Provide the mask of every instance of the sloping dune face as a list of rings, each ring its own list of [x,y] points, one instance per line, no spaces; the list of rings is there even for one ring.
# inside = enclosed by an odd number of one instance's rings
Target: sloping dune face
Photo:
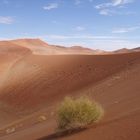
[[[105,140],[139,140],[140,138],[140,106],[140,94],[139,92],[140,88],[139,84],[140,76],[140,60],[133,59],[128,65],[128,67],[124,70],[109,77],[100,83],[91,87],[91,86],[79,92],[82,92],[88,94],[90,90],[90,92],[93,97],[102,104],[105,111],[105,115],[102,121],[98,124],[87,130],[70,136],[57,138],[59,139],[64,140],[78,140],[76,139],[84,140],[86,139],[91,140],[95,139],[100,140],[104,139]],[[44,139],[39,139],[42,140],[46,140]]]
[[[33,52],[31,53],[37,54],[41,54],[39,55],[44,54],[48,54],[52,53],[52,52],[48,46],[48,44],[47,43],[42,41],[43,40],[37,39],[19,39],[15,40],[11,40],[10,42],[14,43],[13,44],[22,46],[31,50]]]
[[[7,77],[14,63],[23,57],[27,56],[27,55],[31,54],[31,51],[28,49],[18,45],[12,44],[11,42],[7,41],[0,41],[0,89],[4,84],[6,80],[7,82]],[[9,113],[7,113],[11,110],[10,106],[7,107],[4,103],[3,105],[3,101],[0,101],[0,112],[1,116],[0,121],[1,121],[1,125],[3,124],[8,116]],[[1,91],[0,93],[1,95]],[[11,117],[12,119],[12,116]]]
[[[11,55],[9,54],[13,55],[14,54],[16,56],[23,54],[27,54],[25,53],[30,52],[30,50],[19,45],[16,45],[14,44],[9,41],[0,41],[0,52],[1,56],[3,54]]]
[[[71,91],[87,85],[91,82],[96,82],[100,80],[106,76],[111,74],[119,70],[123,67],[125,67],[130,60],[126,57],[122,55],[122,59],[118,58],[115,56],[60,56],[38,56],[32,55],[22,59],[16,62],[9,71],[8,76],[7,74],[7,79],[4,84],[4,88],[2,86],[0,98],[8,104],[13,105],[17,107],[21,106],[22,107],[31,107],[41,103],[45,99],[61,95],[66,94]],[[32,103],[30,100],[32,97]]]
[[[140,124],[139,120],[140,114],[139,109],[140,98],[139,92],[140,88],[139,84],[140,74],[140,52],[134,52],[132,53],[117,54],[103,55],[34,55],[30,53],[21,57],[14,62],[7,71],[7,75],[4,75],[4,79],[3,83],[0,87],[0,114],[1,112],[0,121],[1,127],[3,127],[7,124],[15,121],[19,118],[27,116],[42,109],[46,109],[53,107],[63,99],[67,95],[77,96],[81,94],[89,94],[98,101],[99,101],[105,110],[105,117],[102,124],[97,125],[97,128],[92,128],[81,133],[67,137],[59,138],[62,139],[69,139],[67,140],[79,139],[83,140],[87,139],[91,140],[94,138],[98,139],[111,140],[123,140],[126,138],[129,140],[133,139],[133,135],[135,140],[139,140],[140,136],[139,134]],[[48,119],[45,126],[40,124],[39,128],[32,126],[31,130],[30,132],[30,128],[22,132],[16,133],[9,137],[3,138],[9,140],[13,139],[16,140],[20,139],[21,140],[26,138],[30,140],[39,138],[45,135],[50,135],[49,131],[45,131],[51,128],[55,129],[54,125],[54,120]],[[47,113],[48,117],[51,112],[50,109]]]
[[[3,75],[4,77],[4,73],[6,73],[10,68],[13,63],[23,56],[27,55],[28,54],[32,52],[28,49],[18,45],[12,44],[11,42],[7,41],[0,41],[0,73],[1,77],[0,82],[2,78]]]
[[[26,110],[26,111],[30,108],[35,108],[39,106],[49,102],[52,100],[58,99],[66,95],[89,85],[95,83],[95,84],[109,76],[120,71],[124,69],[128,66],[134,61],[140,61],[140,53],[129,53],[131,54],[116,55],[86,56],[75,55],[69,56],[65,55],[57,56],[43,56],[31,55],[24,57],[16,62],[9,70],[4,84],[0,89],[0,100],[9,105],[14,107],[14,108]]]
[[[6,62],[14,60],[28,53],[32,53],[31,52],[30,50],[19,45],[12,44],[11,42],[7,41],[0,41],[0,59],[1,57],[0,61],[1,65],[2,63],[6,63]]]

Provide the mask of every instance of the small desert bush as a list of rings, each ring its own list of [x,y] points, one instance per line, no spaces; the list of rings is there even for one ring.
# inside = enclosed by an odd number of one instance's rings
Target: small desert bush
[[[66,97],[62,103],[61,104],[58,110],[58,130],[66,130],[79,128],[83,128],[100,120],[101,116],[103,115],[103,111],[100,105],[98,105],[98,104],[87,97],[82,97],[75,99],[70,97]]]

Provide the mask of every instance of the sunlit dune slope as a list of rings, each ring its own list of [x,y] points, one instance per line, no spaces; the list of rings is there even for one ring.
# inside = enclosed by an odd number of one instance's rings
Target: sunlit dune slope
[[[1,82],[3,75],[4,77],[4,73],[6,73],[10,68],[13,63],[22,57],[26,55],[31,53],[32,52],[28,49],[18,45],[12,44],[11,42],[7,41],[0,41],[0,74],[1,78],[0,80]]]

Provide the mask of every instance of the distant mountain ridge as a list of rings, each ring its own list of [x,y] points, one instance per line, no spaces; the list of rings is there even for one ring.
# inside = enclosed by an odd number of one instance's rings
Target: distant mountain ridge
[[[126,53],[135,52],[139,52],[140,51],[140,47],[138,47],[136,48],[131,49],[125,48],[124,48],[114,51],[114,53]]]
[[[140,47],[135,48],[131,49],[133,51],[140,51]]]

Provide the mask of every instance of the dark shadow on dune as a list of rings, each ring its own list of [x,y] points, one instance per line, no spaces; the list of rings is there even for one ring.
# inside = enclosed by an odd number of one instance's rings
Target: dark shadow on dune
[[[38,140],[54,140],[64,137],[69,136],[74,134],[79,133],[87,129],[85,128],[79,128],[81,129],[68,130],[69,131],[57,132],[44,137],[37,139]]]

